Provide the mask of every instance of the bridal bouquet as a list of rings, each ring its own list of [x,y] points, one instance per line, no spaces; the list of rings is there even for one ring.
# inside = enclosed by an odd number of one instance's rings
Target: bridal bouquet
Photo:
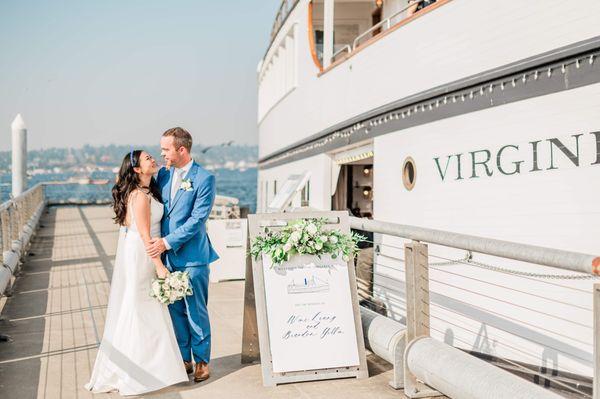
[[[324,230],[326,220],[321,218],[294,220],[278,232],[265,228],[264,235],[257,236],[251,247],[251,254],[256,260],[263,253],[269,255],[274,265],[289,261],[291,255],[298,254],[304,254],[320,256],[328,253],[334,259],[341,255],[346,262],[358,252],[357,243],[366,238],[354,233],[349,234],[336,230]]]
[[[193,292],[189,282],[189,274],[186,272],[172,272],[165,279],[156,278],[152,280],[150,296],[157,299],[160,302],[166,304],[172,304],[177,301],[182,299],[186,296],[192,295]]]

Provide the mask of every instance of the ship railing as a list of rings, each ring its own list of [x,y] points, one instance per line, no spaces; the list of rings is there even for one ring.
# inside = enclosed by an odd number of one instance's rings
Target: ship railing
[[[352,51],[356,50],[362,43],[364,39],[369,39],[377,35],[377,31],[381,32],[382,28],[387,30],[394,25],[393,21],[404,15],[409,9],[417,6],[425,0],[418,0],[414,2],[405,6],[397,11],[387,18],[374,25],[366,31],[362,33],[353,40],[352,47]]]
[[[37,228],[38,223],[46,204],[44,185],[40,183],[31,188],[20,195],[7,201],[0,205],[0,260],[1,264],[0,269],[0,298],[10,293],[11,284],[20,264],[20,259],[26,252],[29,246],[31,238]]]
[[[369,39],[377,35],[377,31],[381,31],[382,28],[386,30],[390,28],[392,16],[379,22],[355,38],[352,44],[352,50],[354,50],[360,46],[363,39]],[[403,11],[399,11],[397,14],[393,14],[395,16]]]
[[[299,0],[282,0],[274,21],[271,32],[271,43],[275,38],[279,31],[284,24],[291,11],[295,8]]]
[[[335,52],[334,53],[332,57],[332,61],[338,60],[337,59],[337,57],[342,54],[344,53],[348,54],[352,52],[352,47],[349,45],[345,45],[339,49]]]
[[[380,221],[351,217],[351,228],[374,235],[369,241],[373,247],[361,250],[370,255],[357,259],[357,282],[361,303],[369,319],[384,317],[395,322],[403,340],[396,340],[396,349],[383,357],[390,362],[397,358],[398,364],[394,363],[396,387],[404,387],[406,396],[418,397],[417,392],[436,393],[421,382],[423,376],[416,376],[406,363],[411,343],[423,344],[432,335],[477,357],[482,357],[493,364],[544,386],[574,393],[579,397],[600,398],[600,258],[595,255]],[[385,336],[375,344],[391,342],[390,323]],[[593,378],[586,377],[580,370],[593,370]],[[368,338],[376,340],[377,328]],[[364,266],[369,264],[370,258],[371,270]]]

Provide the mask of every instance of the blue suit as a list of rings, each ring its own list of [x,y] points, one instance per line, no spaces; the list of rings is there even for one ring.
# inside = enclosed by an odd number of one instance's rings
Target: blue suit
[[[219,258],[212,246],[206,231],[206,221],[209,217],[215,196],[215,177],[195,162],[183,180],[192,182],[189,191],[180,188],[171,202],[171,187],[174,170],[160,169],[157,180],[165,206],[161,227],[162,235],[172,248],[163,254],[163,260],[170,271],[188,271],[194,294],[169,306],[169,309],[178,343],[184,361],[191,361],[192,355],[196,362],[209,362],[211,345],[210,325],[207,307],[208,298],[209,264]]]

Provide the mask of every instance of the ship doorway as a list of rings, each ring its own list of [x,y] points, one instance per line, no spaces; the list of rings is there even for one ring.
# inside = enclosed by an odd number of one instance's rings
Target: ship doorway
[[[339,172],[332,197],[332,210],[346,210],[353,216],[363,218],[373,218],[373,182],[374,174],[373,153],[371,145],[364,148],[358,148],[336,156],[334,160]],[[367,231],[352,229],[352,231],[362,236],[366,239],[358,243],[359,250],[354,260],[355,271],[360,305],[381,314],[386,314],[386,308],[384,303],[374,297],[373,291],[374,283],[373,279],[374,267],[374,234]]]
[[[334,194],[332,197],[332,210],[347,210],[352,216],[371,218],[373,217],[373,166],[372,157],[362,160],[340,165],[340,169]]]

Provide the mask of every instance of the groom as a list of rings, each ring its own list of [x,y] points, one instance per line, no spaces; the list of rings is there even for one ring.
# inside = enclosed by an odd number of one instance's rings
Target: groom
[[[192,136],[187,131],[179,127],[175,127],[164,132],[160,142],[162,155],[167,163],[167,168],[162,168],[158,173],[157,181],[165,206],[161,226],[162,238],[153,238],[147,250],[149,256],[154,257],[164,253],[163,258],[169,271],[184,271],[189,273],[193,294],[169,306],[176,336],[186,370],[189,374],[194,373],[194,382],[200,382],[209,378],[209,367],[211,340],[209,317],[207,307],[208,296],[209,264],[219,258],[212,247],[206,231],[206,221],[209,217],[215,196],[215,177],[191,159]],[[195,362],[195,368],[192,363],[192,355]]]

